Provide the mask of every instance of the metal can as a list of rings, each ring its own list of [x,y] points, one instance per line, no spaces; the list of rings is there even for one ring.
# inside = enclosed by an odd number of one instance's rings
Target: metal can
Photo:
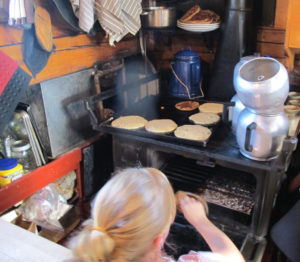
[[[22,165],[18,163],[18,160],[14,158],[3,158],[5,159],[0,159],[0,188],[9,184],[13,181],[19,178],[24,174]]]

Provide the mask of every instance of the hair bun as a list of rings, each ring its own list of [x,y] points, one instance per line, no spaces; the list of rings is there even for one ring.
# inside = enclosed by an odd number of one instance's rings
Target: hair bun
[[[94,261],[96,257],[98,260],[102,260],[106,261],[111,255],[114,249],[115,245],[114,241],[105,230],[96,229],[90,226],[90,223],[87,223],[85,229],[75,238],[71,244],[73,250],[75,255],[80,258],[84,261]]]
[[[112,251],[114,250],[115,244],[114,240],[111,238],[107,232],[108,231],[96,230],[92,230],[92,232],[90,234],[90,245],[93,249],[93,252],[97,257],[100,260],[105,259],[103,260],[107,259],[107,257],[111,255]]]

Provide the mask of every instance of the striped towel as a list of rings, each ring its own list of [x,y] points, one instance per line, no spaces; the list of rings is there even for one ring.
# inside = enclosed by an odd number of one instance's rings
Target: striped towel
[[[93,26],[95,21],[94,18],[94,0],[80,0],[79,5],[79,27],[84,31],[88,33],[90,32]]]
[[[140,15],[142,11],[141,0],[95,0],[95,7],[96,15],[102,27],[106,32],[109,36],[109,44],[114,46],[114,42],[118,42],[128,33],[135,35],[141,27],[140,19]]]

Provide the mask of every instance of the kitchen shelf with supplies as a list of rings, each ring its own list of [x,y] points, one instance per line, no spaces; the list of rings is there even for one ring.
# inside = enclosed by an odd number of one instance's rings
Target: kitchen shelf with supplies
[[[73,150],[68,152],[49,163],[36,169],[2,188],[0,188],[0,213],[2,213],[21,201],[30,196],[37,191],[60,178],[66,175],[70,172],[74,170],[76,171],[77,181],[77,188],[80,200],[83,195],[82,190],[81,169],[80,165],[82,158],[82,153],[81,148],[77,148]]]

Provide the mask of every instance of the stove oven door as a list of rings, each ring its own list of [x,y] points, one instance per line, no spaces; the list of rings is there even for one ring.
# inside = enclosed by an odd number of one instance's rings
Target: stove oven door
[[[201,195],[208,203],[210,220],[217,226],[226,233],[241,251],[247,261],[260,262],[266,245],[263,232],[268,231],[262,228],[269,223],[261,223],[260,220],[264,219],[267,215],[265,212],[257,213],[260,208],[259,203],[266,202],[262,198],[261,190],[264,190],[264,185],[259,177],[264,178],[253,173],[248,173],[248,168],[240,169],[234,169],[235,165],[227,164],[230,168],[211,162],[203,161],[203,158],[197,154],[174,153],[173,149],[162,147],[157,147],[141,141],[120,137],[122,136],[113,136],[113,151],[114,165],[115,169],[120,169],[128,167],[145,166],[154,167],[159,169],[166,174],[172,185],[175,192],[179,190],[195,193]],[[179,255],[188,253],[191,250],[209,250],[209,248],[199,234],[184,218],[182,214],[178,213],[168,238],[168,244],[165,245],[166,253],[177,258]],[[258,238],[256,232],[262,233]],[[261,224],[258,232],[258,224]],[[263,217],[258,214],[264,214]]]
[[[255,195],[256,181],[255,177],[248,173],[218,166],[212,167],[203,166],[197,160],[176,156],[164,156],[162,153],[160,160],[165,159],[164,163],[160,168],[168,177],[175,191],[181,190],[198,194],[204,198],[207,202],[209,207],[209,217],[211,221],[230,237],[235,244],[241,251],[247,261],[261,261],[266,243],[264,239],[257,240],[251,233],[251,228],[253,209],[255,202]],[[182,254],[186,254],[191,250],[210,250],[202,237],[185,219],[182,214],[178,212],[174,224],[172,225],[165,249],[168,254],[176,258]]]

